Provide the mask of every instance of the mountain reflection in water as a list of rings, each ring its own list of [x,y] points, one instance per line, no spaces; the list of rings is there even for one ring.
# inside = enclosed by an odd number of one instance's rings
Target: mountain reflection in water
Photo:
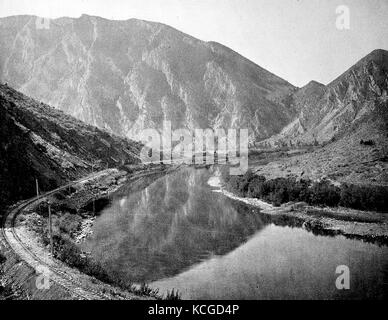
[[[207,259],[215,255],[223,255],[235,249],[267,224],[266,219],[253,210],[240,203],[227,199],[219,194],[212,192],[207,182],[211,174],[205,169],[185,169],[159,179],[143,190],[135,192],[116,200],[107,208],[101,214],[96,221],[93,230],[93,234],[84,245],[84,249],[91,252],[95,259],[101,262],[104,267],[109,273],[129,282],[140,282],[156,280],[176,275],[194,264]]]

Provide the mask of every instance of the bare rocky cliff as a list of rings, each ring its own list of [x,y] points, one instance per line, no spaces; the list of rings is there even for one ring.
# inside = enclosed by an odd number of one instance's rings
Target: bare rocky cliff
[[[163,120],[171,120],[173,128],[248,128],[251,140],[266,138],[278,132],[295,117],[295,111],[287,102],[287,97],[296,89],[291,84],[260,67],[228,48],[217,43],[201,41],[163,24],[132,19],[124,21],[115,21],[84,15],[79,18],[63,18],[51,20],[48,29],[37,28],[35,16],[17,16],[0,19],[0,79],[26,94],[51,105],[86,122],[108,130],[118,135],[135,138],[141,129],[150,127],[161,128]]]
[[[384,50],[374,50],[332,82],[326,86],[313,81],[295,92],[291,97],[291,104],[298,112],[298,116],[278,134],[263,142],[263,144],[279,145],[305,143],[320,143],[329,141],[348,132],[352,127],[357,126],[365,120],[369,120],[372,113],[379,107],[380,112],[386,112],[388,105],[388,52]]]
[[[91,124],[121,136],[137,139],[140,131],[145,128],[162,128],[163,121],[170,120],[173,128],[248,128],[250,142],[263,141],[257,145],[290,145],[323,143],[342,135],[374,110],[377,104],[386,104],[388,85],[387,51],[377,49],[365,57],[327,86],[314,81],[299,89],[221,44],[201,41],[163,24],[133,19],[122,21],[113,21],[97,17],[84,15],[79,18],[61,18],[50,21],[48,29],[37,27],[35,16],[17,16],[0,19],[0,79],[26,94]]]

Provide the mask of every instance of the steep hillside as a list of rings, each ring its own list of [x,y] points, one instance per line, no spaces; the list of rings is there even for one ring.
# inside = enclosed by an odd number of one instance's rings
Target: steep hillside
[[[36,28],[36,16],[17,16],[0,19],[0,79],[24,93],[89,123],[123,136],[135,138],[140,129],[152,127],[161,128],[162,120],[171,120],[173,128],[205,128],[209,127],[248,128],[251,140],[266,138],[278,132],[295,117],[295,110],[291,108],[287,98],[295,89],[291,84],[260,67],[228,48],[217,43],[201,41],[163,24],[132,19],[124,21],[112,21],[97,17],[84,15],[79,18],[61,18],[50,21],[49,29]]]
[[[138,161],[133,155],[139,152],[140,144],[117,137],[84,123],[53,108],[29,98],[6,85],[0,85],[0,199],[3,204],[8,201],[25,198],[35,194],[35,179],[38,179],[41,190],[48,190],[66,182],[91,172],[93,164],[95,169],[118,166],[124,163],[133,163]]]
[[[263,142],[263,144],[277,145],[307,143],[320,143],[328,141],[335,137],[345,134],[353,127],[360,124],[363,120],[369,120],[371,115],[378,105],[383,105],[387,109],[388,93],[388,52],[384,50],[375,50],[361,60],[335,80],[326,86],[316,82],[312,82],[292,94],[291,103],[298,112],[298,116],[278,134]],[[383,107],[379,112],[386,112]]]
[[[328,178],[339,183],[346,182],[356,184],[365,184],[388,185],[388,109],[386,103],[378,103],[370,113],[355,121],[349,130],[322,148],[319,148],[313,152],[289,157],[275,161],[263,166],[256,166],[255,168],[259,173],[271,178],[279,177],[292,176],[314,179]]]

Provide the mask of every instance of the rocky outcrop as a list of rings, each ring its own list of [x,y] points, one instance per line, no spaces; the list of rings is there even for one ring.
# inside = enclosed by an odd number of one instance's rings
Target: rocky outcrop
[[[112,167],[138,162],[137,157],[141,146],[137,143],[113,135],[84,123],[53,108],[29,98],[24,95],[5,85],[0,85],[0,205],[11,200],[23,199],[35,194],[35,179],[37,179],[41,190],[49,190],[69,181],[87,174],[92,171],[92,165],[96,171],[101,168]]]
[[[150,127],[161,128],[162,120],[171,120],[173,128],[248,128],[251,140],[266,138],[277,133],[295,117],[295,112],[287,102],[287,98],[295,89],[292,85],[262,68],[228,48],[217,43],[201,41],[163,24],[132,19],[124,21],[115,21],[84,15],[79,18],[63,18],[51,20],[48,29],[37,28],[35,16],[19,16],[0,19],[0,79],[26,94],[51,105],[90,124],[106,129],[118,135],[135,138],[141,129]]]
[[[369,118],[378,105],[386,107],[378,109],[382,112],[387,109],[388,93],[388,52],[384,50],[375,50],[358,62],[352,67],[332,82],[326,86],[313,81],[295,92],[291,98],[293,107],[298,111],[298,116],[278,134],[265,141],[264,144],[278,145],[304,143],[320,143],[328,141],[349,131],[352,127]]]

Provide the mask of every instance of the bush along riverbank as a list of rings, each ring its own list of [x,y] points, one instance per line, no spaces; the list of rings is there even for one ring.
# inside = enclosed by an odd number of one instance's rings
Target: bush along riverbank
[[[248,197],[261,199],[277,206],[290,202],[304,202],[313,206],[344,207],[354,209],[380,212],[384,213],[388,212],[388,186],[343,184],[339,186],[334,185],[328,180],[315,181],[291,178],[291,177],[268,180],[263,176],[254,174],[250,169],[243,176],[230,176],[227,170],[222,170],[222,179],[224,182],[227,190],[243,197]]]
[[[326,180],[316,182],[309,180],[298,180],[290,177],[268,180],[262,176],[256,175],[249,171],[241,176],[228,176],[228,168],[221,168],[221,175],[214,176],[220,182],[211,181],[210,185],[216,188],[213,192],[221,192],[228,198],[245,203],[250,206],[260,209],[260,214],[271,217],[272,223],[286,225],[291,227],[298,226],[319,235],[332,236],[341,235],[353,239],[357,239],[382,245],[388,245],[388,216],[386,212],[386,187],[362,187],[351,185],[336,186]],[[352,209],[362,207],[370,210]],[[374,212],[371,208],[378,209]]]
[[[28,225],[29,230],[38,237],[45,248],[50,249],[50,236],[48,222],[48,208],[50,204],[52,224],[53,256],[67,265],[85,274],[112,286],[135,295],[156,299],[179,299],[179,293],[174,291],[168,293],[164,297],[159,294],[158,290],[150,287],[146,284],[136,284],[123,282],[119,276],[108,272],[101,263],[93,258],[90,253],[83,252],[78,244],[89,234],[94,220],[106,206],[110,204],[112,198],[117,194],[121,194],[121,189],[128,189],[128,185],[137,185],[145,179],[154,178],[167,173],[166,168],[161,168],[148,176],[148,170],[137,171],[129,173],[125,171],[113,171],[109,174],[101,176],[97,180],[79,184],[72,187],[64,189],[49,197],[44,199],[34,207],[30,207],[18,217],[17,224]]]

